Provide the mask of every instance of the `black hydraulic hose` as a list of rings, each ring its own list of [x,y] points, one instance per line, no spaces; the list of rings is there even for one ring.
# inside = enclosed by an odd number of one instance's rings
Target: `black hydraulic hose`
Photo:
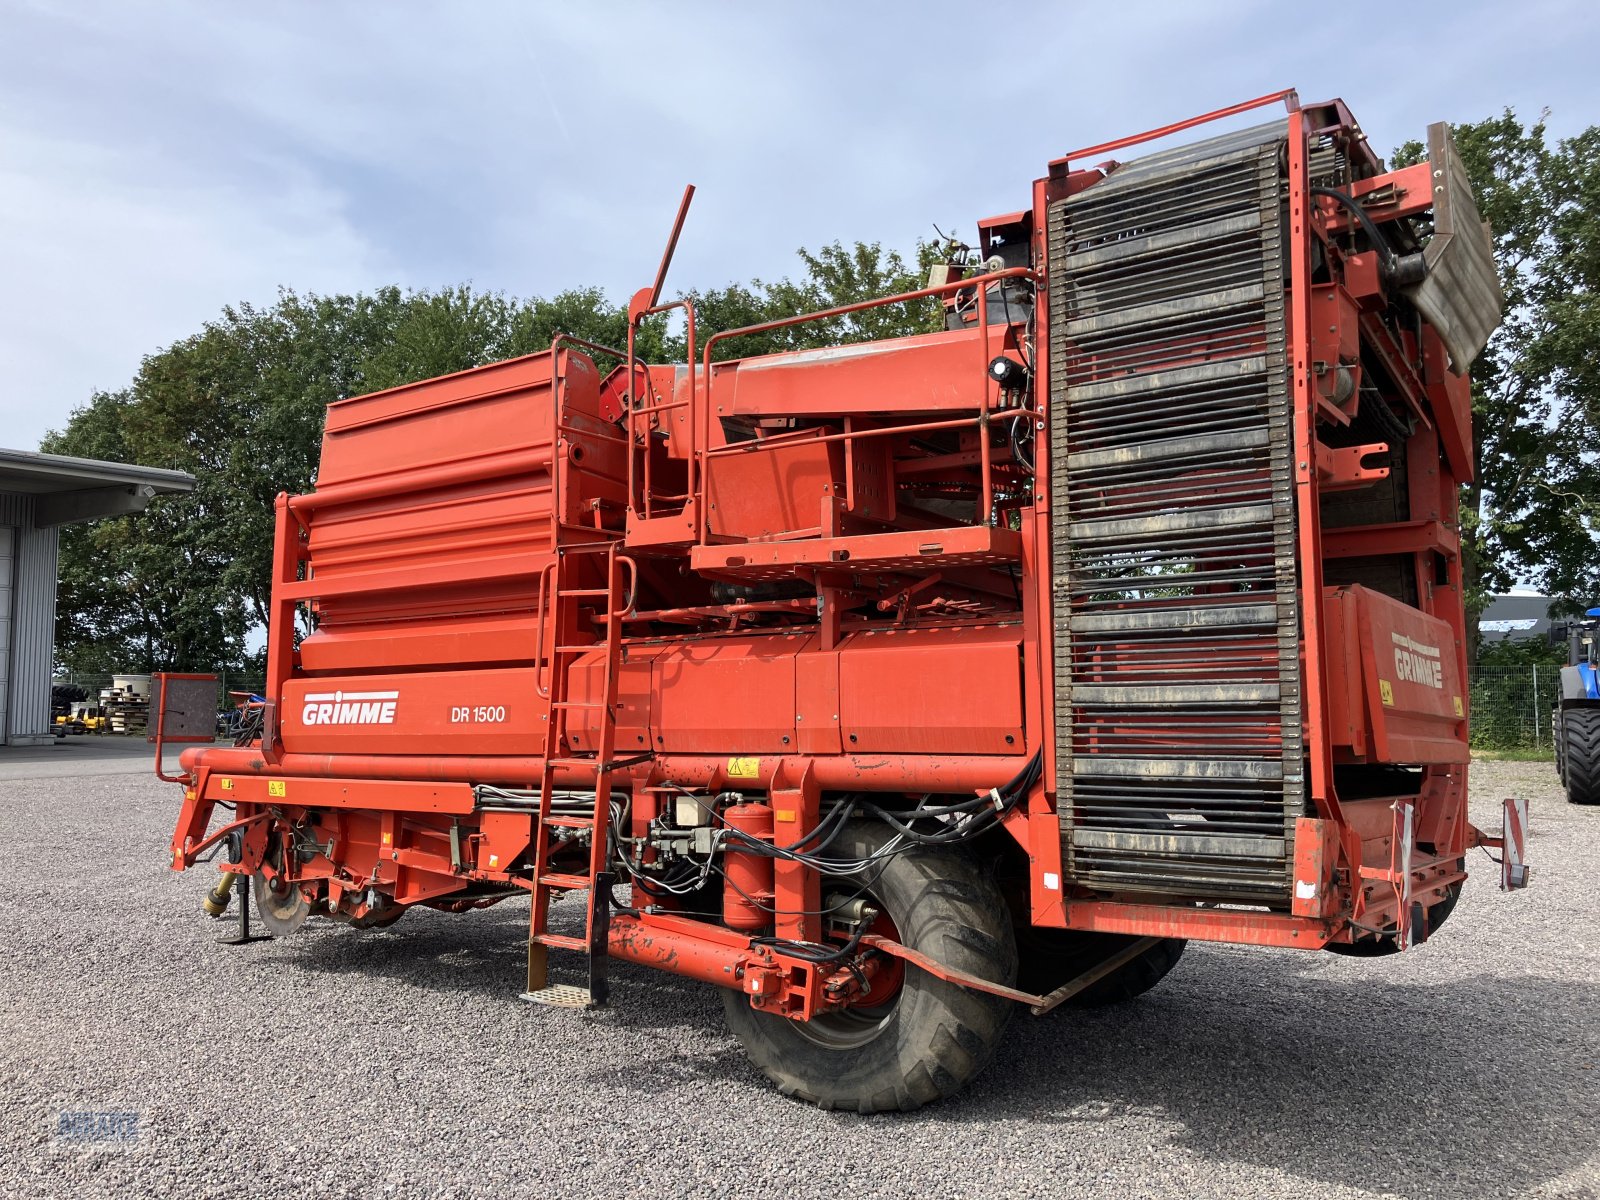
[[[1385,236],[1358,202],[1347,194],[1336,189],[1324,187],[1311,187],[1311,195],[1333,199],[1353,215],[1371,240],[1382,258],[1385,274],[1391,281],[1403,286],[1420,282],[1425,272],[1425,262],[1419,253],[1403,257],[1397,255]]]

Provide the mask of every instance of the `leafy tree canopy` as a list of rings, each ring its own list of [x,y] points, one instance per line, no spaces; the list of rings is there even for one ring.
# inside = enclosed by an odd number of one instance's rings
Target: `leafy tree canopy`
[[[1551,141],[1543,118],[1528,126],[1509,108],[1497,117],[1453,127],[1456,144],[1472,179],[1480,212],[1491,226],[1506,305],[1506,319],[1472,369],[1478,481],[1464,492],[1461,516],[1471,604],[1475,612],[1489,593],[1505,591],[1520,578],[1551,594],[1600,604],[1600,558],[1595,537],[1600,498],[1595,456],[1600,426],[1600,126],[1571,138]],[[1398,166],[1424,158],[1422,144],[1411,142],[1395,153]]]

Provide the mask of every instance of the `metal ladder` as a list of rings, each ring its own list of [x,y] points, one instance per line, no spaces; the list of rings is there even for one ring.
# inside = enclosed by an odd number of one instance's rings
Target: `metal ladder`
[[[615,712],[621,651],[622,565],[617,540],[608,540],[557,547],[543,587],[552,600],[549,606],[549,672],[544,749],[534,841],[534,862],[525,1001],[560,1007],[591,1008],[605,1005],[608,996],[607,953],[612,877],[607,869],[616,727]],[[555,775],[562,770],[592,775],[593,800],[590,812],[580,815],[554,812]],[[551,899],[567,891],[588,891],[585,925],[582,937],[549,931]],[[599,698],[576,700],[570,696],[572,659],[603,647],[604,658]],[[588,957],[588,987],[548,982],[548,957],[551,948],[580,952]],[[598,713],[598,734],[593,754],[580,755],[570,752],[569,713],[586,710]],[[603,600],[607,631],[601,643],[572,641],[584,600]],[[589,840],[588,866],[582,875],[555,872],[550,863],[563,842],[586,835]],[[582,587],[578,563],[602,558],[605,585]]]

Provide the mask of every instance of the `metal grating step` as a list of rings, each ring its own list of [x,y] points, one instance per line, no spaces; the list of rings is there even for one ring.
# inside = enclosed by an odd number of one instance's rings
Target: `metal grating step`
[[[519,998],[528,1002],[551,1007],[582,1009],[601,1007],[601,1003],[595,1000],[588,988],[575,985],[555,984],[534,991],[521,993]]]
[[[1053,285],[1051,435],[1059,810],[1069,879],[1109,893],[1157,893],[1224,902],[1278,900],[1287,894],[1294,824],[1304,805],[1292,446],[1284,332],[1283,125],[1276,123],[1136,160],[1050,210],[1049,247]]]

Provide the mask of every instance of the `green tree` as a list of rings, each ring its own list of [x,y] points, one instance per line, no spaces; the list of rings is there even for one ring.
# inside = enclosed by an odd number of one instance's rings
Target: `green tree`
[[[712,331],[734,329],[924,288],[928,269],[938,253],[932,243],[919,243],[912,265],[897,251],[858,241],[848,248],[837,241],[812,252],[802,247],[797,253],[806,271],[797,281],[786,277],[770,283],[758,280],[688,294],[695,303],[702,339]],[[943,309],[935,298],[867,309],[857,313],[740,337],[720,343],[714,356],[720,360],[934,332],[943,328]],[[680,360],[684,351],[681,339],[669,343],[668,353]]]
[[[1506,319],[1472,369],[1478,477],[1464,492],[1461,513],[1471,615],[1475,619],[1489,593],[1504,591],[1521,577],[1558,596],[1600,599],[1600,573],[1595,536],[1600,494],[1593,458],[1600,426],[1600,126],[1552,143],[1543,117],[1528,126],[1509,108],[1497,117],[1453,127],[1456,144],[1473,182],[1479,211],[1491,226],[1506,305]],[[1395,153],[1400,166],[1422,159],[1423,147],[1413,141]]]
[[[61,661],[74,670],[209,669],[243,664],[247,631],[268,618],[275,495],[314,487],[326,406],[341,399],[546,348],[557,327],[608,342],[625,329],[626,316],[593,290],[522,302],[457,286],[433,293],[384,288],[372,294],[328,297],[284,291],[270,308],[228,307],[198,333],[146,358],[127,390],[96,395],[42,445],[50,452],[176,467],[196,475],[196,489],[189,496],[158,498],[145,513],[69,527],[63,532],[57,644]]]
[[[88,672],[204,668],[240,660],[248,619],[242,601],[217,584],[228,568],[228,549],[216,535],[214,488],[197,489],[192,495],[158,498],[144,514],[63,527],[59,570],[57,654],[70,669]],[[137,461],[197,471],[201,456],[158,441],[150,431],[135,388],[115,393],[98,393],[75,416],[67,432],[45,439],[45,451],[121,461]]]

